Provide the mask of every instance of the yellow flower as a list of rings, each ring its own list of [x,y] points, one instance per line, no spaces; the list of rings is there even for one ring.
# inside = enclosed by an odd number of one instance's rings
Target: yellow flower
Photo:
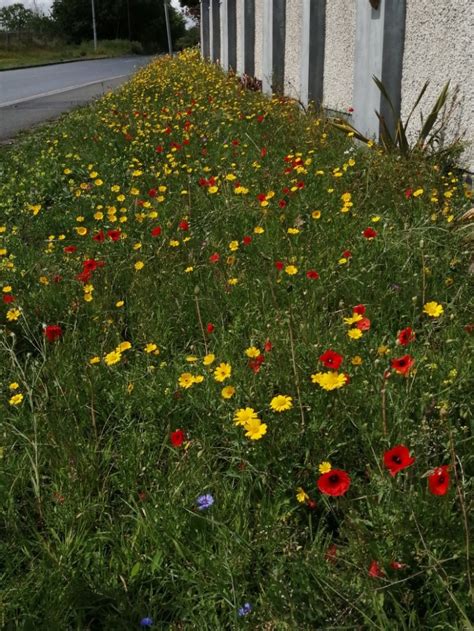
[[[173,239],[169,241],[169,246],[172,247],[179,247],[180,243],[178,240]]]
[[[444,309],[443,309],[442,305],[434,301],[430,301],[432,302],[429,302],[424,305],[423,312],[431,317],[437,318],[438,317],[444,313]]]
[[[21,313],[20,309],[14,308],[13,309],[9,309],[6,314],[7,320],[11,322],[11,321],[15,321],[19,319]]]
[[[19,388],[19,384],[17,382],[14,382],[10,383],[9,386],[8,386],[10,390],[15,390]]]
[[[299,503],[303,503],[306,502],[309,498],[308,494],[306,493],[302,487],[298,487],[296,490],[296,498]]]
[[[424,194],[424,189],[423,188],[419,188],[413,192],[413,197],[417,198],[418,197]]]
[[[142,261],[138,261],[134,264],[134,268],[137,272],[138,271],[144,268],[144,262]]]
[[[247,422],[254,419],[258,419],[257,414],[254,409],[250,407],[241,408],[236,411],[234,415],[234,423],[239,426],[245,426]]]
[[[347,335],[350,338],[354,340],[360,339],[361,338],[363,334],[361,330],[357,328],[352,328],[348,330]]]
[[[125,352],[123,351],[129,350],[132,346],[130,342],[129,341],[125,341],[123,342],[122,342],[117,346],[115,350],[120,353]]]
[[[291,227],[287,229],[287,233],[290,235],[296,235],[300,233],[300,229]]]
[[[245,436],[253,440],[258,440],[267,433],[267,425],[261,422],[258,418],[255,418],[250,420],[246,423],[244,427],[246,431]]]
[[[282,412],[293,408],[292,397],[287,395],[278,395],[273,397],[270,403],[270,407],[277,412]]]
[[[121,361],[122,356],[120,351],[114,350],[106,355],[104,359],[106,365],[111,366]]]
[[[188,363],[195,363],[198,361],[198,357],[194,355],[189,355],[185,358]]]
[[[205,355],[203,359],[203,364],[206,366],[211,365],[215,360],[215,355],[211,353],[206,355]]]
[[[357,313],[352,313],[354,314],[350,317],[345,317],[344,319],[344,323],[349,326],[362,320],[363,316],[362,315]]]
[[[293,265],[289,265],[285,267],[285,272],[289,275],[293,275],[297,274],[298,270],[299,269],[295,266]]]
[[[230,399],[235,393],[235,389],[233,386],[229,385],[230,386],[225,386],[221,391],[221,396],[225,399]]]
[[[2,290],[4,293],[8,293],[12,291],[12,287],[9,285],[7,285],[3,287]]]
[[[216,186],[212,186],[208,188],[208,192],[209,194],[213,194],[217,193],[218,189],[218,187]]]
[[[384,345],[380,345],[377,350],[377,353],[382,356],[390,353],[390,349],[386,346]]]
[[[263,234],[265,232],[264,228],[260,226],[256,226],[254,229],[254,234]]]
[[[346,192],[341,195],[341,200],[345,203],[350,202],[352,197],[350,192]]]
[[[204,380],[204,376],[200,375],[196,375],[198,376],[194,376],[193,381],[194,379],[194,383],[202,383]]]
[[[327,461],[323,461],[318,465],[318,469],[321,474],[324,474],[329,472],[332,468],[331,464]]]
[[[194,270],[193,266],[190,266],[186,267],[184,271],[186,272],[184,273],[190,273]]]
[[[229,243],[229,249],[232,251],[237,251],[239,247],[239,242],[236,240],[234,240]]]
[[[318,373],[311,375],[311,379],[313,383],[318,384],[323,390],[329,391],[340,388],[344,386],[346,382],[346,378],[344,374],[340,374],[336,372],[330,371],[331,372]]]
[[[80,226],[75,228],[76,232],[79,236],[85,236],[87,233],[88,232],[86,227],[82,226]]]
[[[351,361],[352,365],[357,366],[358,366],[362,365],[363,361],[363,360],[360,356],[356,355],[357,356],[352,357]]]
[[[223,381],[231,376],[231,365],[227,363],[222,362],[214,371],[214,379],[219,382],[223,382]]]
[[[89,359],[89,364],[94,365],[99,363],[100,361],[100,357],[96,356],[93,357]]]
[[[124,305],[124,301],[122,300],[115,302],[115,306],[118,308],[122,307]]]
[[[238,284],[238,279],[236,278],[231,278],[227,281],[229,286],[236,286],[234,285]]]
[[[341,266],[342,265],[346,264],[348,261],[348,259],[344,257],[343,257],[338,260],[338,262]]]
[[[262,354],[261,353],[261,351],[256,347],[252,346],[248,348],[245,351],[246,356],[250,358],[255,358]]]
[[[321,211],[317,210],[313,210],[311,214],[312,218],[316,220],[321,218]]]
[[[145,352],[150,354],[151,353],[155,353],[158,349],[158,354],[159,352],[157,345],[154,343],[147,343],[144,349]]]
[[[187,389],[191,387],[194,383],[194,376],[190,373],[186,372],[181,374],[178,380],[178,383],[180,387]]]
[[[85,293],[84,294],[84,300],[87,302],[89,302],[93,300],[93,298],[92,293],[88,292],[87,292]]]
[[[23,394],[19,393],[17,393],[10,398],[9,403],[11,405],[19,405],[22,401],[24,397]]]

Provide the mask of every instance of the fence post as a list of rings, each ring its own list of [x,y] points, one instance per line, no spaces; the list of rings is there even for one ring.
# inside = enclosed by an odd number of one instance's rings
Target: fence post
[[[303,104],[307,105],[310,101],[314,102],[317,106],[321,106],[323,98],[323,88],[325,40],[326,0],[302,0],[303,4],[302,37],[302,43],[301,48],[302,52],[301,65],[300,97]]]
[[[240,56],[243,61],[243,72],[250,76],[254,76],[255,72],[255,0],[240,0],[243,4],[243,35],[240,39],[243,46],[243,52]]]
[[[221,65],[227,71],[229,68],[236,69],[236,0],[222,0],[220,13],[221,21]]]
[[[209,59],[210,55],[210,39],[209,16],[209,0],[201,0],[200,13],[200,25],[201,53],[202,57]]]
[[[378,138],[380,127],[375,111],[381,113],[392,133],[400,111],[402,66],[405,31],[406,0],[381,0],[377,8],[368,0],[357,1],[354,76],[354,126],[365,135]],[[395,108],[394,117],[389,106],[372,79],[373,75],[382,80]]]
[[[262,70],[262,91],[266,94],[272,94],[272,92],[283,93],[284,77],[285,37],[286,19],[286,0],[263,0],[263,47]]]
[[[215,62],[220,60],[221,52],[221,47],[220,36],[221,32],[220,19],[220,0],[210,0],[210,59]]]

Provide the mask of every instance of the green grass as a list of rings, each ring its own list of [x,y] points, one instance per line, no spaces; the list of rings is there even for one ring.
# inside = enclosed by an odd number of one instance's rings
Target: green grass
[[[13,47],[9,49],[0,48],[0,69],[7,69],[17,67],[39,65],[52,62],[67,61],[78,59],[98,58],[103,58],[127,55],[131,54],[139,50],[140,44],[135,42],[130,42],[126,40],[105,40],[98,42],[97,52],[94,50],[93,42],[84,42],[79,45],[67,45],[59,43],[50,47],[41,47],[32,45],[31,47]]]
[[[15,301],[0,305],[0,380],[2,412],[0,469],[2,622],[7,629],[134,629],[144,616],[152,616],[156,629],[403,629],[469,629],[469,473],[472,468],[471,425],[472,373],[472,284],[470,280],[469,224],[460,219],[471,201],[458,175],[428,161],[403,161],[373,148],[363,151],[329,127],[323,117],[304,116],[293,102],[242,90],[238,82],[189,52],[171,60],[163,58],[145,69],[119,91],[28,136],[0,154],[1,287]],[[326,392],[310,376],[327,371],[319,357],[329,348],[343,356],[341,388]],[[321,493],[317,486],[323,461],[348,473],[351,485],[339,498]],[[232,421],[237,409],[252,407],[268,431],[253,441]],[[403,443],[416,461],[392,477],[383,463],[384,452]],[[449,465],[450,484],[446,495],[431,495],[426,477],[440,465]],[[368,318],[360,339],[350,339],[345,321],[361,303]],[[292,396],[292,407],[278,414],[269,405],[274,395]],[[390,362],[407,354],[415,361],[406,375],[396,373]],[[410,326],[417,336],[407,347],[397,344],[398,332]],[[231,377],[218,383],[213,372],[221,362],[231,365]],[[103,263],[87,278],[77,278],[90,258]],[[60,325],[63,334],[52,343],[45,338],[46,325]],[[264,359],[257,371],[245,351],[256,346]],[[210,509],[198,510],[196,498],[208,492],[215,500]],[[443,307],[437,318],[425,314],[423,305],[434,301]],[[186,436],[183,446],[172,446],[169,434],[180,428]],[[185,389],[186,373],[204,377]],[[241,618],[237,610],[249,601],[253,612]],[[231,384],[236,394],[225,400],[220,391]],[[104,361],[122,343],[113,366]],[[362,236],[369,226],[377,232],[373,239]],[[207,367],[202,360],[212,353],[216,360]],[[301,503],[296,496],[301,487],[308,497]]]

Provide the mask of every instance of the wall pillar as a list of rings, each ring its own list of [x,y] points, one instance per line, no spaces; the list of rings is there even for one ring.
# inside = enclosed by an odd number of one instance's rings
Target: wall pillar
[[[263,0],[263,48],[262,71],[262,91],[266,94],[272,94],[273,92],[282,93],[284,84],[284,66],[285,44],[286,16],[286,0]]]
[[[237,0],[223,0],[221,6],[221,65],[226,70],[231,69],[236,70],[237,54],[237,31],[237,15],[236,13],[237,9],[236,4]]]
[[[400,111],[402,66],[405,31],[406,0],[381,0],[377,9],[373,8],[368,0],[359,0],[357,4],[354,76],[354,97],[353,101],[354,113],[354,126],[365,135],[378,138],[380,126],[375,110],[382,114],[389,129],[393,132]],[[395,117],[386,100],[381,94],[372,78],[373,75],[382,80],[395,108]]]
[[[243,21],[244,27],[243,41],[244,49],[242,57],[243,59],[243,72],[250,76],[255,76],[255,0],[241,0],[244,4],[244,17]]]
[[[302,32],[302,48],[300,94],[300,98],[303,104],[307,105],[310,101],[315,103],[318,106],[322,106],[323,94],[325,38],[326,4],[326,0],[302,0],[303,15]]]
[[[221,45],[220,6],[220,0],[210,0],[210,59],[215,62],[220,60],[221,52]]]
[[[210,40],[209,17],[209,0],[201,0],[200,11],[200,34],[201,54],[203,58],[209,59],[210,55]]]

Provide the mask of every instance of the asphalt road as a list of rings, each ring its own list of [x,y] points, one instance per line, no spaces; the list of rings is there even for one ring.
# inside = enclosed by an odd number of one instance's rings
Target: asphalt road
[[[39,122],[53,118],[64,112],[84,104],[119,85],[140,68],[150,62],[151,57],[126,57],[120,58],[86,61],[4,71],[0,73],[0,140],[11,138],[20,130],[25,129]]]

